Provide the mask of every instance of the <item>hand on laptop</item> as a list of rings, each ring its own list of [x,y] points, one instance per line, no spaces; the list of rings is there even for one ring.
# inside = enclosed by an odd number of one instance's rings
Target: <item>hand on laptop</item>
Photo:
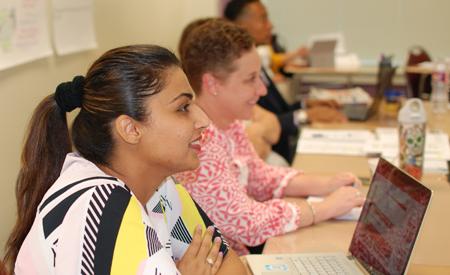
[[[341,187],[346,186],[351,186],[357,188],[361,187],[362,185],[361,181],[353,173],[347,172],[341,172],[343,173],[338,173],[331,177],[327,176],[310,174],[299,174],[292,178],[284,190],[284,195],[288,197],[322,196],[321,197],[326,196],[330,194]]]
[[[299,174],[292,178],[284,190],[284,196],[291,197],[320,196],[324,198],[322,202],[311,202],[306,205],[296,201],[301,209],[301,213],[304,213],[300,226],[306,226],[333,218],[348,213],[352,208],[361,206],[365,200],[358,188],[362,185],[361,181],[352,173],[346,172],[342,172],[331,177],[327,176],[304,174]]]
[[[281,67],[290,64],[299,65],[298,59],[303,60],[304,60],[304,64],[306,65],[306,58],[307,60],[309,54],[309,50],[306,46],[301,46],[297,49],[286,53],[276,53],[273,55],[272,62],[276,64],[274,65],[277,67]]]
[[[362,206],[360,207],[355,207],[351,209],[348,213],[334,217],[334,219],[338,220],[357,221],[359,218],[362,210]],[[311,203],[317,202],[321,202],[325,199],[323,197],[311,196],[310,195],[307,199],[308,202]]]
[[[342,217],[355,209],[357,209],[363,205],[365,201],[365,196],[356,188],[349,186],[342,186],[328,196],[317,199],[308,199],[306,203],[300,201],[288,200],[289,202],[296,203],[300,208],[301,213],[303,213],[300,222],[300,227],[309,226],[334,218]]]
[[[330,193],[343,186],[351,186],[356,188],[360,188],[362,186],[362,182],[360,180],[357,176],[350,172],[344,172],[336,174],[332,177],[331,177],[325,182],[325,186],[329,188],[329,192],[327,193]]]
[[[358,177],[352,173],[348,172],[342,172],[338,173],[331,177],[327,176],[322,176],[316,175],[318,176],[305,175],[306,177],[310,177],[310,181],[314,181],[313,191],[308,195],[321,196],[327,196],[341,187],[345,186],[349,186],[357,188],[361,188],[362,184]]]
[[[346,214],[350,211],[355,207],[359,207],[363,205],[365,201],[365,198],[358,189],[353,187],[347,186],[343,186],[338,189],[326,197],[324,198],[323,202],[313,203],[316,214],[316,223],[330,219],[339,216]]]

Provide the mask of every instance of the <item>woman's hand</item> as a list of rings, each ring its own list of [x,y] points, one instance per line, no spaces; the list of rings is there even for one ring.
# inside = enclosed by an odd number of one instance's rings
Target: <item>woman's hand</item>
[[[343,186],[351,186],[357,188],[361,188],[362,184],[358,177],[353,174],[354,173],[347,172],[343,172],[335,175],[329,178],[325,183],[328,187],[330,191],[331,192]]]
[[[339,188],[343,186],[352,186],[358,188],[362,185],[360,180],[353,173],[347,172],[342,172],[344,173],[339,173],[331,177],[327,176],[307,174],[299,174],[292,178],[286,187],[284,191],[284,196],[289,197],[295,197],[318,196],[326,196]]]
[[[223,256],[222,252],[218,252],[222,241],[220,237],[215,238],[212,247],[211,245],[211,241],[214,230],[212,226],[208,227],[203,237],[201,227],[199,224],[196,229],[191,243],[183,256],[177,264],[178,270],[183,274],[187,274],[212,275],[216,274],[222,264]]]
[[[364,204],[365,198],[358,189],[353,187],[347,186],[342,186],[325,198],[322,202],[315,204],[315,208],[317,215],[321,216],[316,218],[318,221],[322,221],[348,213],[352,208],[361,206]]]
[[[358,177],[352,173],[348,172],[343,172],[335,175],[331,177],[323,177],[317,184],[316,189],[314,193],[321,196],[325,196],[330,194],[341,187],[346,186],[351,186],[356,188],[360,188],[362,184]]]
[[[353,209],[351,208],[362,206],[366,199],[358,189],[350,186],[342,186],[327,196],[323,198],[323,201],[317,202],[310,202],[291,200],[289,201],[297,204],[300,208],[303,215],[302,219],[300,219],[300,227],[309,226],[347,213]]]

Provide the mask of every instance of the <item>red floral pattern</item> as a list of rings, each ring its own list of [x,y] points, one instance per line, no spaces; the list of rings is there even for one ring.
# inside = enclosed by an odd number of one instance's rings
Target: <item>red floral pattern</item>
[[[269,166],[259,158],[245,133],[241,122],[235,122],[224,132],[212,125],[204,131],[201,151],[199,156],[201,164],[197,170],[177,174],[176,178],[184,185],[194,199],[203,209],[229,241],[232,247],[241,255],[248,254],[247,246],[256,246],[265,242],[267,238],[297,229],[299,225],[299,208],[295,205],[279,199],[282,195],[285,187],[291,178],[300,172],[290,168]]]

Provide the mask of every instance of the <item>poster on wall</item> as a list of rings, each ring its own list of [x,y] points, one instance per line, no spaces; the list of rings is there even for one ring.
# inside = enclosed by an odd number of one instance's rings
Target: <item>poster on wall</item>
[[[55,50],[58,55],[63,55],[96,48],[97,44],[95,33],[93,7],[93,0],[53,0],[53,20],[54,42]]]
[[[48,30],[48,20],[46,14],[46,0],[12,0],[10,1],[0,1],[0,70],[1,70],[41,58],[51,56],[52,52]]]

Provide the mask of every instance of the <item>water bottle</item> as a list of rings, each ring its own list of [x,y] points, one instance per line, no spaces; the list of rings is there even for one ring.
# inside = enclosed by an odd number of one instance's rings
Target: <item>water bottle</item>
[[[399,108],[400,110],[400,100],[402,93],[399,91],[391,88],[384,91],[384,97],[382,113],[383,117],[383,121],[384,121],[389,125],[391,121],[394,126],[396,124]]]
[[[448,108],[449,94],[449,74],[445,63],[438,63],[436,66],[434,71],[432,75],[432,90],[431,99],[433,106],[433,112],[436,114],[445,114]]]
[[[399,164],[402,169],[417,179],[420,180],[422,176],[423,165],[424,161],[424,153],[426,130],[426,113],[421,99],[415,98],[407,100],[401,109],[398,116],[399,128]]]

